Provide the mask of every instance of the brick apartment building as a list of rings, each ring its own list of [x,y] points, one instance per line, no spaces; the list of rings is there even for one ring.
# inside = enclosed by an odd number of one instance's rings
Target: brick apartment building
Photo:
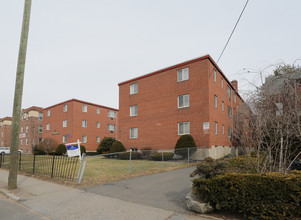
[[[117,138],[128,148],[134,147],[140,149],[147,147],[154,149],[174,149],[176,142],[181,135],[188,134],[192,135],[196,143],[197,147],[207,148],[210,156],[217,158],[234,151],[231,142],[233,122],[233,117],[242,102],[241,98],[237,91],[238,81],[230,82],[218,66],[210,56],[207,55],[202,57],[178,64],[143,76],[119,83],[119,128]]]
[[[78,139],[86,147],[87,151],[96,151],[97,148],[103,137],[116,137],[118,109],[111,108],[87,102],[75,99],[72,99],[67,101],[48,107],[43,110],[43,139],[47,138],[47,137],[55,139],[59,143],[69,143],[76,142]]]
[[[11,136],[12,118],[10,117],[5,117],[1,119],[0,120],[0,146],[3,147],[10,147],[11,140]]]
[[[20,123],[19,145],[19,149],[23,151],[25,153],[32,153],[35,146],[41,142],[42,140],[42,135],[43,129],[42,125],[43,117],[43,108],[34,106],[31,107],[26,109],[23,109],[22,111]]]

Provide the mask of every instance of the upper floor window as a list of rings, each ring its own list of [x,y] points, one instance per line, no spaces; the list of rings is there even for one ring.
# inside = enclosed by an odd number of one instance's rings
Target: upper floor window
[[[82,112],[87,112],[87,106],[88,105],[84,104],[82,106]]]
[[[213,73],[213,77],[215,83],[216,81],[216,70],[214,68]]]
[[[218,132],[218,122],[215,122],[214,132],[216,136]]]
[[[63,143],[67,143],[67,136],[64,135],[63,138]]]
[[[214,95],[214,106],[217,110],[217,97],[218,96]]]
[[[100,114],[100,107],[97,107],[97,114]]]
[[[134,94],[138,93],[138,83],[133,83],[135,84],[131,84],[130,87],[130,94]]]
[[[231,138],[232,136],[232,128],[228,128],[228,137]]]
[[[221,86],[223,89],[223,78],[221,78]]]
[[[232,117],[232,108],[228,106],[228,116],[231,117]]]
[[[67,112],[68,105],[66,103],[63,107],[63,112]]]
[[[23,127],[21,127],[21,133],[23,133]]]
[[[29,130],[28,126],[24,127],[26,128],[26,133],[28,133],[28,128]]]
[[[39,113],[39,120],[43,120],[43,113]]]
[[[87,126],[87,120],[82,120],[82,127],[86,128]]]
[[[184,95],[178,96],[178,108],[182,108],[189,107],[189,94]]]
[[[222,125],[222,134],[224,135],[225,134],[224,131],[224,125]]]
[[[28,145],[28,139],[26,137],[26,143],[24,144]]]
[[[96,122],[96,127],[99,128],[100,128],[100,122]]]
[[[115,131],[116,129],[116,125],[114,124],[108,124],[107,127],[107,129],[111,131]]]
[[[82,136],[82,143],[87,143],[87,136]]]
[[[63,120],[63,127],[67,127],[67,120]]]
[[[38,132],[41,133],[43,132],[43,127],[41,126],[38,127]]]
[[[234,92],[234,103],[236,103],[236,94]]]
[[[100,143],[100,137],[98,135],[96,138],[96,142],[99,143]]]
[[[137,116],[138,114],[138,105],[133,105],[135,106],[130,106],[130,116]]]
[[[224,102],[222,100],[222,111],[224,111]]]
[[[46,130],[50,130],[50,124],[48,124],[50,123],[46,124]]]
[[[181,69],[177,71],[177,81],[180,82],[182,81],[189,80],[189,68],[183,68],[185,69]]]
[[[50,110],[47,110],[47,117],[51,116],[50,115]]]
[[[179,122],[178,125],[178,135],[181,135],[190,134],[190,122]]]
[[[108,110],[108,117],[115,118],[117,117],[117,113],[114,111]]]
[[[138,128],[130,128],[130,139],[134,139],[138,138]]]
[[[229,98],[230,102],[231,100],[231,89],[228,85],[227,88],[227,94]]]

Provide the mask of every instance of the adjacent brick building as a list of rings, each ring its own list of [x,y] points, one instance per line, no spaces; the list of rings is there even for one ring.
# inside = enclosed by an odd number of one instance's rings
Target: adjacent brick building
[[[207,55],[202,57],[178,64],[134,79],[119,83],[119,124],[118,137],[127,148],[133,147],[140,149],[147,147],[154,149],[174,149],[176,143],[179,137],[184,134],[192,134],[197,146],[209,149],[209,155],[216,158],[231,152],[231,140],[234,114],[238,110],[242,100],[237,91],[237,81],[230,82],[218,66],[210,56]]]
[[[11,136],[12,118],[10,117],[6,117],[1,119],[0,120],[0,146],[3,147],[10,147],[11,141]]]
[[[35,146],[41,142],[42,140],[42,135],[43,129],[42,125],[43,117],[43,108],[34,106],[31,107],[26,109],[23,109],[22,111],[20,123],[19,147],[19,149],[23,151],[25,153],[32,153]]]
[[[78,139],[86,147],[87,151],[96,151],[97,148],[103,137],[112,137],[116,138],[117,125],[118,109],[111,108],[75,99],[73,99],[45,108],[43,112],[44,117],[43,120],[43,139],[47,138],[47,137],[55,139],[59,143],[69,143],[76,142]]]

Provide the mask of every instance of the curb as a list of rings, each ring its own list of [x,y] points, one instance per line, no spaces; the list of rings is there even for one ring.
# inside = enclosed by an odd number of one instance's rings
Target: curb
[[[0,193],[4,195],[9,198],[10,198],[18,202],[24,201],[27,199],[23,199],[14,195],[7,190],[5,189],[0,189]]]

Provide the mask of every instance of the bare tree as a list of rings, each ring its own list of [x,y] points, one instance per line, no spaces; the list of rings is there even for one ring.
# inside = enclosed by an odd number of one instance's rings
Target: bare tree
[[[55,139],[51,138],[46,138],[38,145],[38,149],[47,153],[53,152],[55,151],[57,146],[58,146],[58,142]]]

